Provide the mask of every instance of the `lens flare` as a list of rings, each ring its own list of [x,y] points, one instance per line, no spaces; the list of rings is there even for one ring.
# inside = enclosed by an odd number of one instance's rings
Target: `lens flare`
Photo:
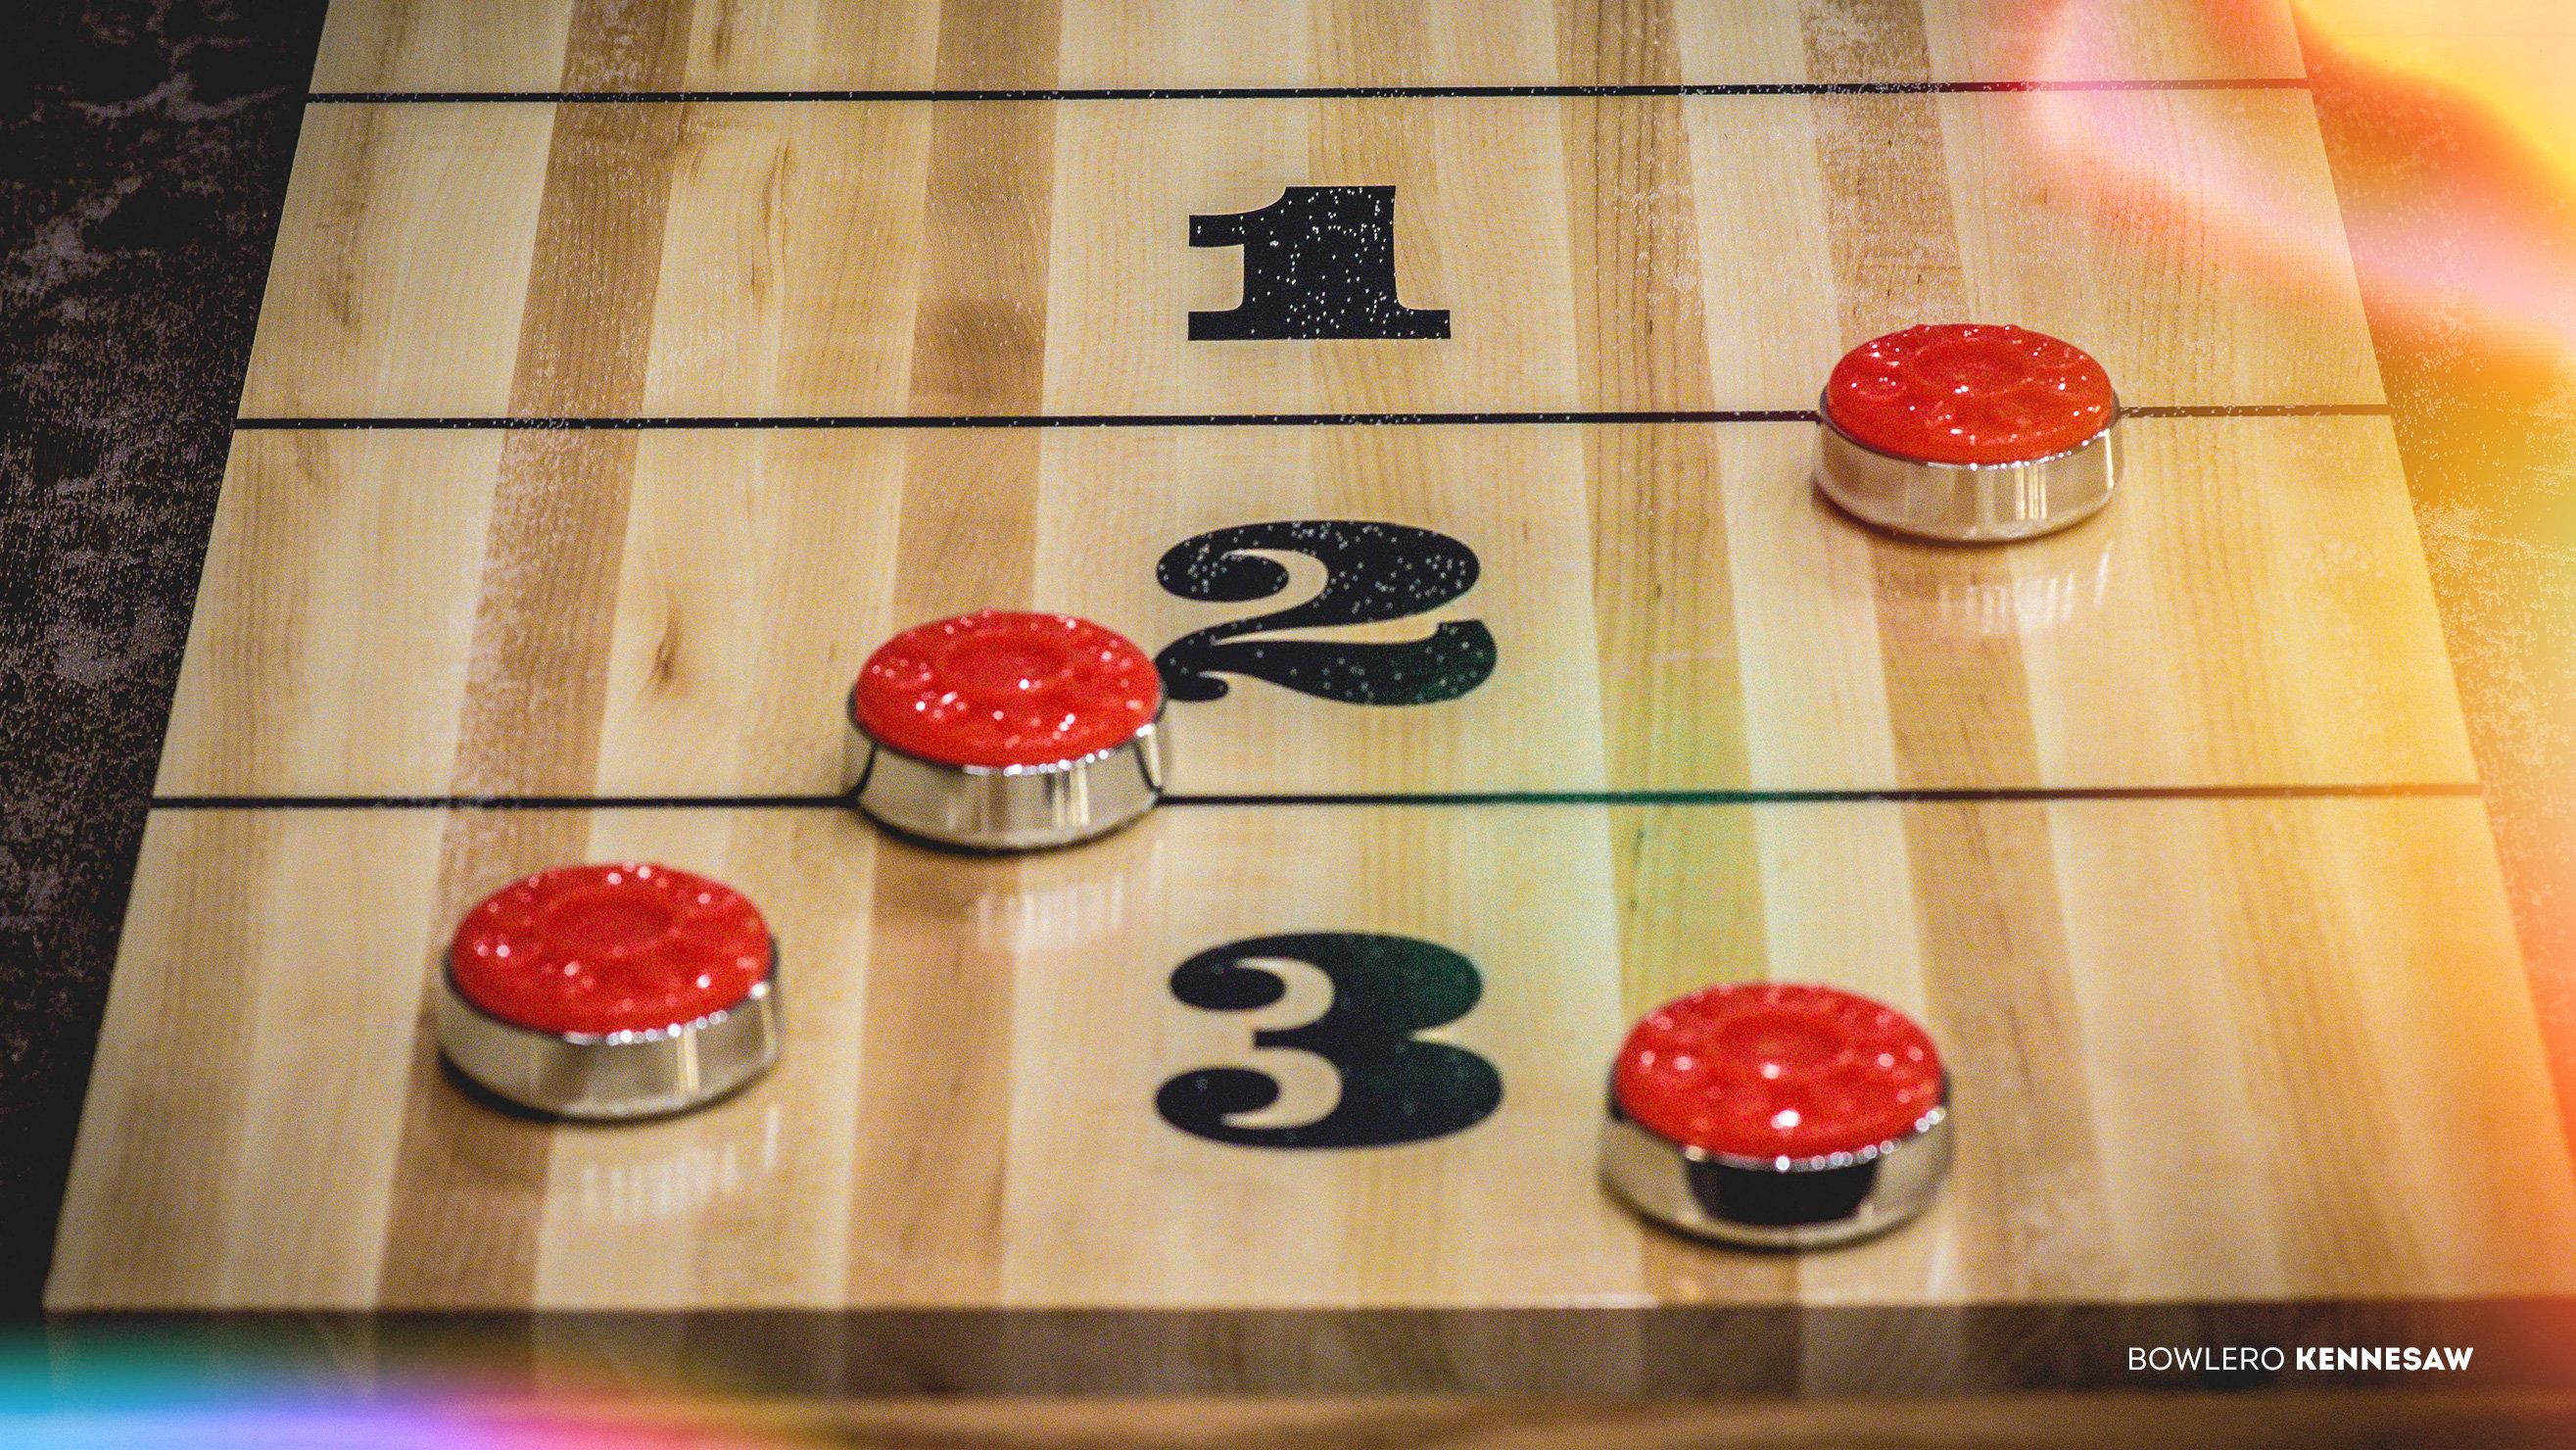
[[[2340,219],[2296,206],[2325,162],[2301,132],[2248,125],[2249,115],[2284,104],[2260,91],[2209,94],[2192,104],[2071,89],[2043,89],[2027,99],[2019,138],[2048,176],[2084,204],[2093,221],[2223,257],[2279,290],[2287,301],[2347,293],[2357,275],[2379,322],[2402,327],[2447,326],[2469,317],[2497,343],[2576,358],[2576,90],[2557,75],[2576,54],[2576,8],[2557,0],[2303,0],[2295,9],[2310,82],[2368,122],[2329,131],[2341,204]],[[2035,8],[2022,62],[2043,83],[2102,74],[2097,36],[2117,31],[2114,0],[2062,0]],[[2273,78],[2271,8],[2245,0],[2195,0],[2208,56],[2233,59],[2231,74]]]
[[[241,1347],[215,1355],[164,1354],[145,1342],[114,1334],[83,1333],[74,1348],[37,1342],[0,1346],[0,1443],[29,1450],[117,1450],[158,1445],[203,1450],[637,1450],[756,1450],[830,1443],[813,1417],[785,1413],[776,1405],[715,1395],[652,1395],[588,1384],[517,1390],[465,1364],[440,1372],[340,1376],[320,1371],[309,1356]]]

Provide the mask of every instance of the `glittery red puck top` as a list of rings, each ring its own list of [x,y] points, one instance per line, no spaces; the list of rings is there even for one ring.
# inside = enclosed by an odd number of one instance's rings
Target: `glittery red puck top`
[[[703,877],[649,864],[621,863],[557,867],[522,879],[488,897],[465,915],[454,937],[449,968],[457,991],[482,1012],[520,1027],[559,1034],[602,1034],[670,1028],[737,1005],[771,973],[772,937],[757,908],[733,889]]]
[[[1906,1016],[1867,998],[1824,986],[1755,983],[1711,987],[1665,1005],[1634,1027],[1617,1057],[1613,1085],[1620,1107],[1632,1120],[1667,1140],[1712,1153],[1751,1158],[1808,1158],[1866,1150],[1902,1136],[1943,1099],[1942,1067],[1928,1035]]]
[[[887,641],[865,662],[852,692],[852,717],[869,738],[905,754],[952,765],[994,768],[1049,766],[1080,759],[1123,744],[1154,719],[1162,707],[1162,687],[1153,662],[1135,644],[1104,627],[1064,615],[985,611],[910,628]]]
[[[2097,361],[2075,346],[2040,333],[2005,325],[1919,325],[1866,342],[1842,358],[1827,382],[1824,407],[1829,420],[1851,439],[1879,452],[1922,462],[1989,465],[2030,462],[2068,451],[2096,436],[2114,420],[2116,406],[2110,379]]]

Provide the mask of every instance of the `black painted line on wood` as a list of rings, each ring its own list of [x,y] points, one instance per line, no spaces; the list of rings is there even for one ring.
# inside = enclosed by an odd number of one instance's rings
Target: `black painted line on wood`
[[[2180,800],[2203,801],[2478,797],[2484,788],[2478,781],[2090,787],[1697,790],[1172,794],[1162,800],[1166,806],[1250,808],[1308,806],[1411,807],[1538,806],[1661,806],[1889,803],[1906,804]],[[159,796],[152,806],[167,810],[397,810],[824,809],[850,806],[847,794],[643,795],[376,795],[234,794]]]
[[[1793,82],[1642,84],[1573,84],[1023,88],[697,89],[654,91],[339,90],[308,93],[311,104],[740,104],[927,102],[1061,102],[1106,101],[1754,97],[1887,96],[2077,92],[2209,92],[2308,89],[2306,77],[2233,78]]]
[[[245,430],[534,430],[917,429],[1096,428],[1649,423],[1813,422],[1813,409],[1598,413],[1577,411],[1445,412],[1360,413],[877,415],[588,417],[244,417],[237,424]]]
[[[2122,408],[2121,416],[2128,419],[2298,418],[2315,417],[2384,417],[2389,415],[2389,405],[2383,401],[2354,403],[2228,404],[2206,405],[2142,405]]]
[[[2101,787],[1815,789],[1811,790],[1650,790],[1582,792],[1520,792],[1168,795],[1163,804],[1187,806],[1283,806],[1306,805],[1383,806],[1575,805],[1588,806],[1990,803],[2159,800],[2207,801],[2477,797],[2483,791],[2479,782],[2393,782],[2389,783]]]
[[[1195,414],[813,415],[791,416],[510,416],[240,417],[235,425],[243,431],[437,431],[442,430],[643,431],[854,429],[1169,428],[1239,427],[1716,424],[1816,422],[1814,409],[1714,410],[1386,412]],[[2123,409],[2123,416],[2137,420],[2387,416],[2388,404],[2372,403],[2145,405]]]
[[[524,810],[657,809],[797,809],[847,806],[850,798],[842,794],[649,795],[454,795],[426,794],[342,795],[314,794],[211,794],[156,796],[151,804],[158,810],[394,810],[417,809]]]

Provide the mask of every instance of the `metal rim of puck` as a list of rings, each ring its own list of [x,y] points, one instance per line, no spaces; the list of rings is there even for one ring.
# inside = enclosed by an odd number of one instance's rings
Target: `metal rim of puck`
[[[1976,324],[1912,328],[1867,342],[1847,353],[1818,397],[1819,445],[1814,477],[1819,490],[1848,513],[1869,524],[1917,538],[1953,543],[2000,543],[2032,538],[2071,527],[2108,504],[2122,473],[2119,398],[2097,362],[2073,345],[2024,328]],[[1862,436],[1838,416],[1836,392],[1857,358],[1918,335],[1982,334],[2055,349],[2081,362],[2088,396],[2097,386],[2100,396],[2070,410],[2070,417],[2088,420],[2098,409],[2099,425],[2079,424],[2084,431],[2040,428],[2041,444],[2026,456],[2009,456],[2010,439],[1962,449],[1949,458],[1899,451],[1885,429],[1875,439]]]
[[[1122,635],[1072,616],[987,610],[924,624],[896,635],[872,654],[848,694],[845,787],[855,809],[901,835],[948,847],[997,852],[1043,849],[1091,840],[1134,822],[1160,802],[1168,780],[1169,748],[1165,697],[1150,657]],[[1032,688],[1014,682],[1009,698],[993,680],[961,687],[921,673],[919,659],[905,660],[904,703],[978,694],[970,703],[987,712],[1010,707],[1019,695],[1056,700],[1068,725],[1049,727],[1025,738],[1005,732],[964,749],[930,734],[889,728],[885,661],[922,641],[998,640],[1005,649],[1024,642],[1039,629],[1109,662],[1099,678],[1079,679],[1070,663]]]
[[[524,877],[487,897],[462,918],[445,960],[432,1023],[440,1050],[463,1076],[504,1101],[551,1116],[576,1120],[608,1121],[665,1116],[707,1104],[752,1082],[777,1061],[782,1037],[778,948],[755,906],[723,883],[647,862],[559,867]],[[612,897],[640,880],[658,892],[703,892],[710,912],[726,916],[735,961],[702,969],[673,996],[687,1005],[657,1015],[648,1010],[529,1010],[523,1000],[516,1020],[490,984],[499,977],[490,962],[530,945],[529,971],[543,972],[551,960],[565,979],[688,969],[675,959],[686,948],[675,925],[634,933],[634,942],[608,944],[605,960],[586,974],[542,940],[549,906],[587,890],[593,899]],[[513,949],[486,959],[477,944],[499,944]],[[757,968],[740,965],[746,952],[758,952]]]
[[[1730,993],[1823,994],[1891,1016],[1929,1047],[1929,1035],[1892,1008],[1837,988],[1761,983],[1705,989],[1660,1008],[1631,1033],[1612,1072],[1600,1158],[1601,1177],[1619,1196],[1647,1218],[1683,1233],[1732,1246],[1771,1249],[1821,1248],[1873,1237],[1910,1221],[1930,1205],[1947,1173],[1951,1152],[1950,1081],[1935,1052],[1928,1052],[1929,1096],[1857,1138],[1813,1152],[1761,1153],[1730,1151],[1749,1142],[1684,1141],[1667,1121],[1659,1127],[1643,1121],[1622,1096],[1621,1077],[1648,1025],[1669,1013]]]

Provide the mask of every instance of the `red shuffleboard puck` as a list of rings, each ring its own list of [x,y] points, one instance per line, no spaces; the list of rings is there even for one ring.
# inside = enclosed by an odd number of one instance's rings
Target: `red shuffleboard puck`
[[[943,844],[988,850],[1016,850],[1061,845],[1098,836],[1140,817],[1160,799],[1168,764],[1163,691],[1153,660],[1132,642],[1105,627],[1066,615],[988,610],[913,627],[889,639],[866,660],[850,693],[849,785],[857,808],[891,829]]]
[[[1672,1227],[1723,1241],[1778,1247],[1817,1246],[1861,1237],[1899,1224],[1927,1206],[1948,1164],[1947,1081],[1938,1051],[1922,1028],[1890,1006],[1827,986],[1757,983],[1711,987],[1667,1004],[1642,1020],[1624,1041],[1613,1069],[1602,1173],[1640,1211]]]
[[[1863,343],[1839,361],[1823,389],[1817,483],[1837,504],[1866,521],[1901,532],[1953,542],[1993,542],[2029,537],[2066,527],[2104,506],[2117,482],[2119,405],[2109,376],[2095,359],[2074,345],[2028,329],[1991,323],[1913,326]]]
[[[777,952],[769,928],[752,902],[720,882],[648,862],[563,866],[528,876],[487,897],[464,916],[452,941],[437,1027],[441,1049],[464,1075],[511,1102],[570,1118],[627,1118],[672,1112],[714,1099],[757,1076],[775,1060],[778,1046]]]

